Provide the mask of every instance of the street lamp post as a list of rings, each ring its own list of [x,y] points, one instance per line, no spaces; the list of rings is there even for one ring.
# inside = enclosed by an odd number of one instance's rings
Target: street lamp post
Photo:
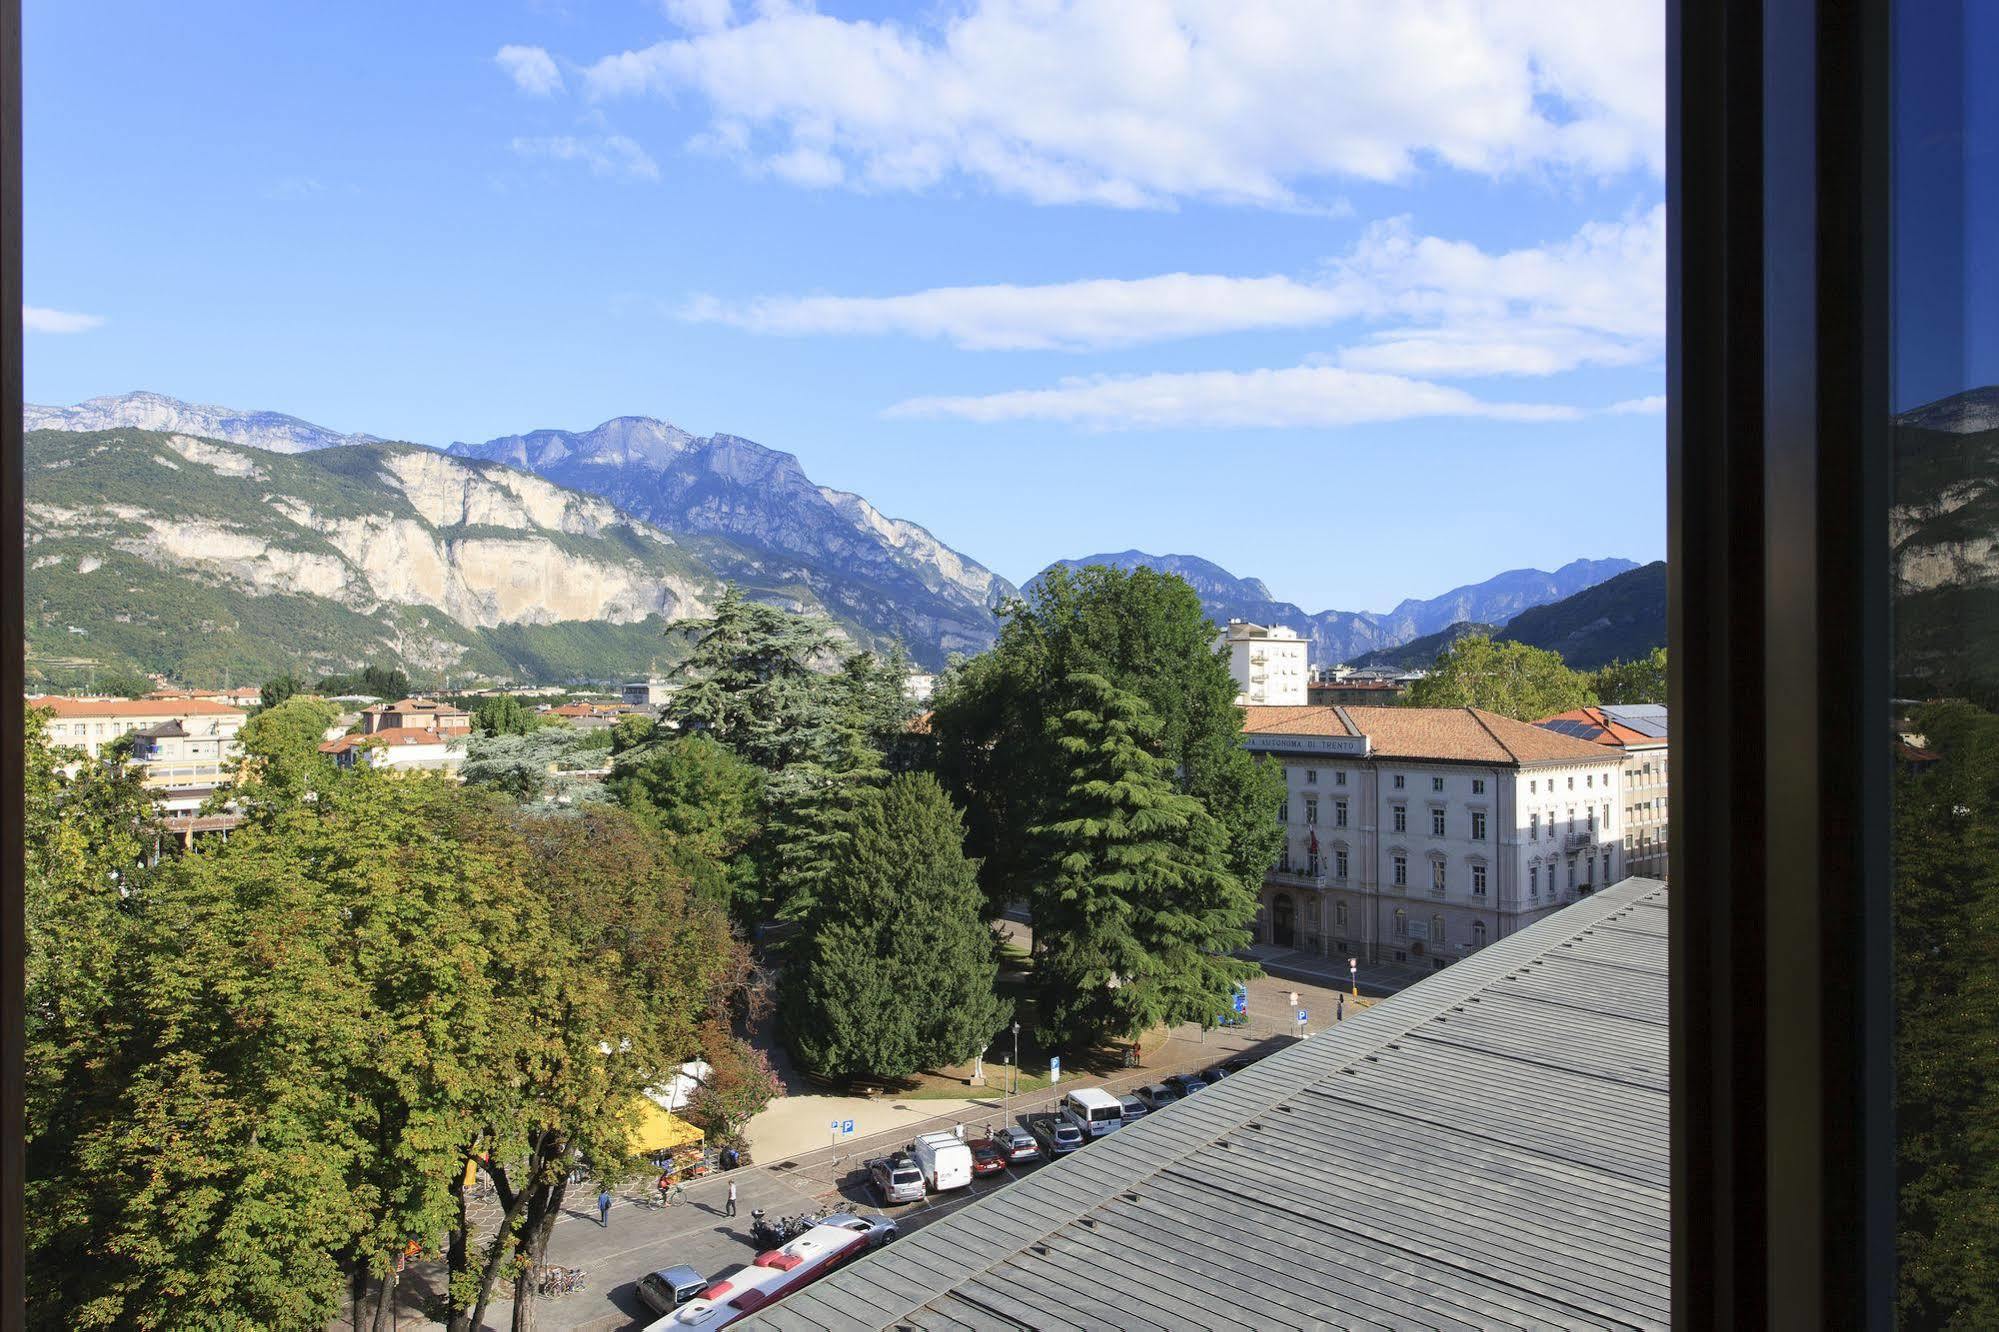
[[[1019,1049],[1020,1022],[1014,1021],[1011,1027],[1014,1042],[1013,1061],[1013,1071],[1011,1076],[1010,1095],[1017,1092],[1018,1070],[1020,1066]]]

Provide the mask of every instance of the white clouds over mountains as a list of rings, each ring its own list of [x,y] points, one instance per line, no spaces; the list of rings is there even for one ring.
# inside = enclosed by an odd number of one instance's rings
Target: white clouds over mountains
[[[710,115],[701,143],[804,185],[921,190],[956,175],[1038,202],[1146,207],[1194,198],[1273,207],[1312,206],[1315,187],[1344,178],[1399,182],[1429,163],[1482,174],[1660,172],[1663,152],[1663,21],[1658,5],[1498,0],[1325,0],[1307,5],[1277,0],[975,0],[943,22],[926,26],[841,19],[770,0],[739,22],[726,5],[682,3],[685,35],[601,58],[582,71],[583,90],[594,99],[700,96]]]
[[[701,296],[688,306],[687,317],[769,334],[894,334],[946,340],[966,349],[1082,351],[1246,331],[1321,327],[1359,321],[1375,326],[1363,340],[1324,359],[1351,369],[1451,377],[1555,373],[1587,365],[1627,365],[1656,359],[1664,329],[1665,224],[1663,207],[1620,223],[1592,223],[1558,244],[1493,254],[1465,242],[1418,235],[1402,220],[1378,223],[1312,280],[1175,273],[1131,280],[1103,279],[1030,286],[1009,284],[938,288],[890,297],[768,297],[737,304]]]

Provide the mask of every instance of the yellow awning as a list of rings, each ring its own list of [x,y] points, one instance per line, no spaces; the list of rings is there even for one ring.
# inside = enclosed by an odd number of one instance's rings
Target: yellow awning
[[[639,1097],[640,1119],[630,1139],[633,1152],[640,1154],[671,1150],[701,1144],[704,1138],[702,1130],[671,1114],[647,1097]]]

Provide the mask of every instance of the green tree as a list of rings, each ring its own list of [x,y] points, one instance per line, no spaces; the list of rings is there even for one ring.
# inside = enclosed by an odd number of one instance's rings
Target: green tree
[[[704,1046],[709,1070],[690,1097],[682,1116],[720,1142],[738,1142],[744,1125],[784,1091],[783,1083],[766,1053],[731,1035],[718,1024],[708,1027]]]
[[[95,675],[93,681],[94,692],[105,695],[130,699],[140,698],[159,687],[152,678],[134,670],[123,668],[114,668]]]
[[[527,803],[569,804],[606,799],[607,793],[598,781],[580,779],[572,774],[600,767],[606,749],[591,736],[562,725],[536,726],[527,732],[502,732],[476,735],[469,740],[459,776],[468,786],[490,788]]]
[[[985,917],[974,864],[964,857],[962,817],[930,774],[904,774],[858,798],[856,821],[801,922],[801,943],[786,967],[782,1000],[793,1045],[805,1067],[832,1078],[895,1077],[969,1058],[1009,1019],[1011,1006],[994,994],[999,958],[997,941]]]
[[[1999,1327],[1999,1068],[1999,1049],[1990,1035],[1999,1024],[1999,717],[1969,703],[1947,702],[1921,708],[1912,721],[1940,760],[1931,772],[1897,774],[1894,823],[1896,1039],[1896,1134],[1899,1174],[1899,1321],[1904,1327]]]
[[[303,683],[289,672],[264,682],[260,692],[260,707],[267,710],[276,707],[302,691],[304,687]]]
[[[692,878],[695,894],[725,904],[740,924],[755,925],[761,904],[755,863],[750,852],[762,829],[765,775],[707,734],[681,736],[623,756],[607,784],[610,794],[642,821],[668,835],[676,864]]]
[[[1600,668],[1589,677],[1598,701],[1604,704],[1663,704],[1667,702],[1667,656],[1665,648],[1655,648],[1645,657],[1631,662],[1615,661]]]
[[[1032,830],[1039,871],[1031,898],[1040,1037],[1050,1048],[1088,1048],[1107,1038],[1129,1038],[1159,1024],[1197,1021],[1207,1025],[1224,1011],[1233,984],[1258,972],[1228,955],[1250,941],[1245,925],[1255,910],[1255,892],[1232,870],[1227,833],[1198,800],[1174,789],[1171,762],[1158,754],[1160,726],[1140,698],[1097,675],[1077,674],[1067,684],[1073,705],[1052,724],[1065,767],[1065,787],[1056,818]]]
[[[481,700],[474,711],[474,724],[480,732],[488,736],[525,735],[542,727],[545,719],[512,695],[499,695]]]
[[[813,743],[828,703],[821,667],[835,661],[833,642],[824,622],[747,600],[733,584],[727,588],[711,619],[677,624],[672,631],[695,639],[693,650],[680,669],[689,682],[672,696],[667,715],[685,731],[704,730],[750,763],[770,773],[813,755]]]
[[[401,668],[375,663],[356,673],[345,673],[329,675],[319,680],[316,686],[318,692],[328,695],[369,695],[392,701],[409,696],[410,682],[408,675]]]
[[[1055,568],[1038,580],[1029,599],[1008,605],[997,646],[949,671],[937,690],[930,726],[937,770],[967,815],[969,853],[979,858],[990,911],[1029,894],[1037,865],[1026,830],[1060,817],[1053,805],[1066,787],[1066,763],[1048,722],[1065,710],[1069,677],[1094,674],[1141,699],[1157,725],[1157,746],[1182,793],[1195,796],[1224,827],[1232,870],[1248,885],[1260,884],[1262,873],[1276,858],[1283,831],[1275,818],[1282,782],[1241,750],[1242,713],[1234,704],[1236,687],[1199,598],[1185,580],[1144,568],[1125,570],[1094,566],[1078,571]]]
[[[1405,707],[1473,707],[1517,720],[1530,721],[1597,703],[1589,677],[1566,667],[1558,653],[1513,642],[1497,642],[1483,635],[1469,635],[1456,640],[1440,654],[1428,674],[1414,684],[1403,700]]]
[[[318,747],[339,718],[338,707],[327,700],[300,694],[253,715],[242,727],[237,738],[242,754],[236,762],[233,787],[227,798],[251,810],[290,807],[337,779],[338,771]]]
[[[28,709],[24,718],[24,996],[25,1208],[29,1317],[34,1326],[67,1326],[92,1277],[91,1228],[79,1219],[77,1189],[92,1187],[78,1154],[81,1130],[106,1115],[121,1090],[116,1070],[108,1059],[106,1035],[122,1007],[121,977],[129,962],[132,919],[129,898],[152,878],[151,853],[157,835],[153,804],[136,775],[115,766],[88,762],[80,751],[51,746],[46,737],[47,711]]]

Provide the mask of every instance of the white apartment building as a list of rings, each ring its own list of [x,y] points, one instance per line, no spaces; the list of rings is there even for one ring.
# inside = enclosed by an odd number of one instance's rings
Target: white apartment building
[[[211,735],[227,742],[233,756],[234,740],[248,714],[242,708],[200,699],[91,699],[54,696],[27,699],[28,707],[50,712],[44,729],[51,744],[82,750],[91,759],[101,758],[103,747],[128,734],[172,723],[182,723],[192,734]]]
[[[1322,955],[1441,967],[1537,920],[1547,912],[1625,877],[1621,840],[1623,755],[1600,746],[1480,710],[1314,706],[1245,706],[1244,746],[1285,766],[1287,799],[1278,816],[1286,828],[1286,846],[1265,881],[1255,928],[1256,941]]]
[[[1229,653],[1230,671],[1238,686],[1236,702],[1240,705],[1294,706],[1307,704],[1307,685],[1310,679],[1307,642],[1294,631],[1282,626],[1270,627],[1231,619],[1218,640],[1217,647],[1225,647]]]
[[[1538,720],[1535,725],[1616,750],[1624,756],[1624,805],[1623,844],[1626,874],[1662,880],[1668,879],[1669,785],[1669,713],[1665,704],[1597,705]]]
[[[659,707],[665,705],[678,686],[669,681],[655,677],[645,680],[626,683],[622,689],[622,701],[626,707],[643,708]]]
[[[466,744],[464,737],[419,727],[403,727],[347,735],[320,744],[318,748],[340,767],[349,769],[363,762],[375,769],[428,770],[455,773],[465,758]]]

